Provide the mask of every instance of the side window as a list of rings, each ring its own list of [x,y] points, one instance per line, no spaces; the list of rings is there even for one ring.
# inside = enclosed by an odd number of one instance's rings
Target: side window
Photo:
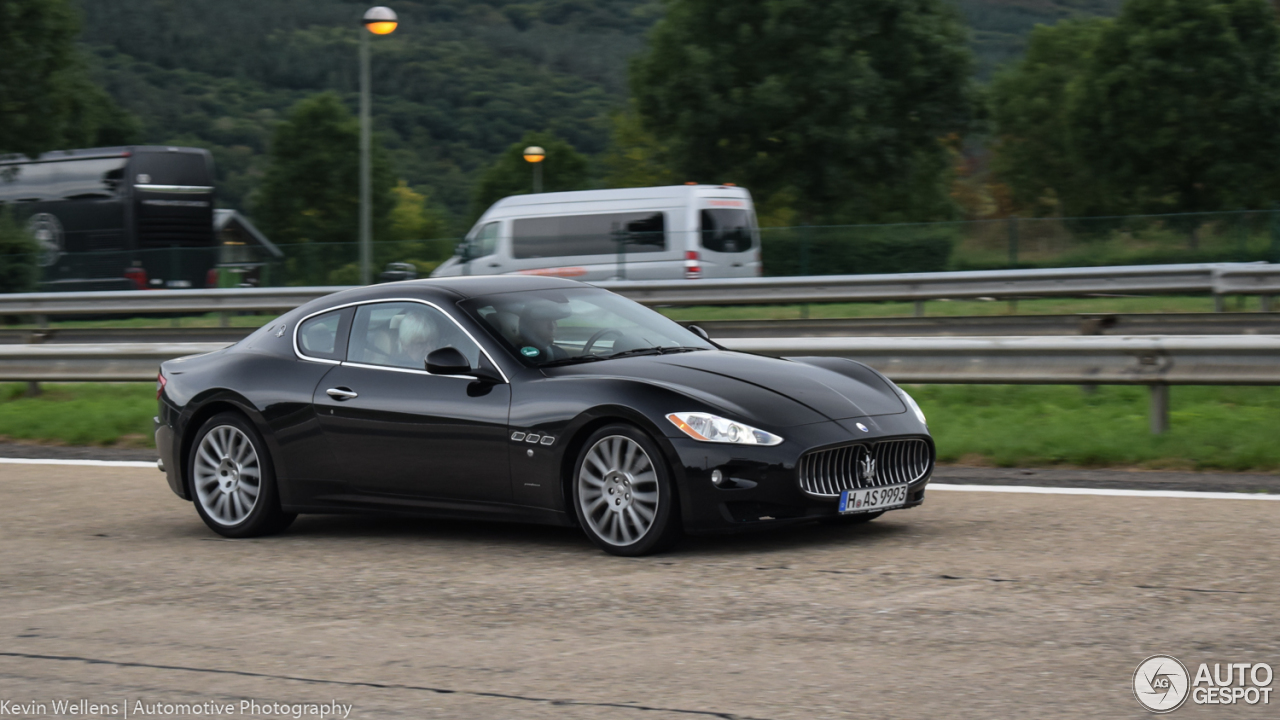
[[[573,215],[518,219],[513,222],[512,244],[514,257],[518,259],[583,255],[606,255],[619,253],[620,249],[627,254],[662,251],[666,249],[666,228],[665,213],[656,211],[587,215]]]
[[[419,370],[425,370],[426,355],[435,350],[451,346],[461,351],[469,360],[473,368],[480,367],[480,348],[444,313],[424,304],[411,302],[389,302],[364,305],[357,308],[353,323],[347,358],[349,362]]]
[[[342,343],[343,319],[350,316],[350,310],[338,310],[313,317],[303,322],[299,327],[297,333],[298,349],[302,355],[312,358],[331,360],[342,360]]]
[[[480,258],[492,255],[497,252],[497,246],[501,224],[498,222],[492,222],[483,226],[475,239],[475,257]]]

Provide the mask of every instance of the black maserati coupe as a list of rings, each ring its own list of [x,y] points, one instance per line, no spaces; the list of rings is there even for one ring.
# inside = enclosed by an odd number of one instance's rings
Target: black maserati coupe
[[[638,556],[667,547],[684,532],[715,532],[818,520],[861,522],[922,503],[936,453],[923,414],[911,397],[878,372],[853,360],[825,357],[778,359],[725,350],[706,336],[614,293],[570,280],[524,275],[397,282],[338,292],[288,312],[233,346],[213,353],[171,360],[160,366],[156,439],[168,483],[216,533],[233,538],[280,532],[300,513],[381,512],[577,525],[605,552]]]

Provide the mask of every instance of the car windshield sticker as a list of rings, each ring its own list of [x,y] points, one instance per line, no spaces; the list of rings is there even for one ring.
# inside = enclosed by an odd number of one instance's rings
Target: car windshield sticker
[[[540,352],[536,347],[526,346],[521,349],[521,353],[525,356],[530,358],[538,356]]]

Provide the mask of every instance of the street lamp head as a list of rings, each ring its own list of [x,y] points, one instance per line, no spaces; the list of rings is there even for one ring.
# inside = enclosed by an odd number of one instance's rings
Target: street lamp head
[[[529,146],[523,152],[523,156],[525,160],[531,163],[541,163],[545,158],[546,154],[543,148],[536,146]]]
[[[370,32],[376,35],[387,35],[393,32],[398,26],[398,18],[395,12],[388,7],[378,6],[368,10],[363,17],[363,23]]]

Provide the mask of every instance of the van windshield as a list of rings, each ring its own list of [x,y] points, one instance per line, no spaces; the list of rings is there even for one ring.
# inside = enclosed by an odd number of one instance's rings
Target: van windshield
[[[701,239],[702,246],[710,251],[731,253],[748,251],[753,247],[754,225],[750,212],[744,209],[734,209],[719,208],[701,210],[700,215]]]

